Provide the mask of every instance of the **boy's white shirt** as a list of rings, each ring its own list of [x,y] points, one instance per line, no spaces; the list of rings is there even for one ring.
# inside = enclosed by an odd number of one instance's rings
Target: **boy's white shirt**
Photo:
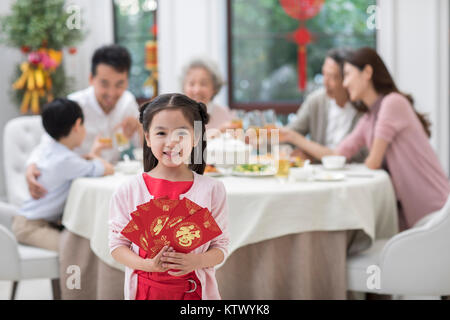
[[[81,177],[91,177],[102,176],[104,173],[104,164],[98,159],[90,161],[86,160],[62,144],[52,139],[41,148],[36,164],[41,173],[37,181],[46,188],[47,192],[45,196],[37,200],[30,198],[24,202],[19,212],[28,219],[44,219],[48,221],[57,221],[61,216],[70,188],[72,180]]]
[[[114,128],[126,118],[131,117],[139,118],[139,114],[138,105],[135,98],[131,92],[125,91],[120,98],[113,109],[109,114],[105,114],[101,108],[95,96],[94,89],[91,85],[90,87],[70,94],[67,98],[77,102],[83,111],[84,117],[84,123],[86,130],[86,137],[81,146],[73,151],[80,155],[88,154],[98,134],[106,134],[109,138],[114,138]],[[37,161],[43,148],[54,140],[48,134],[44,133],[38,146],[32,152],[27,161],[27,166]],[[120,153],[114,145],[112,149],[103,150],[101,155],[103,159],[109,162],[114,162],[119,161]],[[131,140],[135,147],[140,147],[140,139],[138,134],[136,133]]]

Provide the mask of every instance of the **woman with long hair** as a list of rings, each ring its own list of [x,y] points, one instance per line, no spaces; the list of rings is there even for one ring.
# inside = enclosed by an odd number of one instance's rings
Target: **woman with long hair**
[[[384,63],[376,51],[370,48],[361,48],[352,52],[346,57],[344,67],[344,86],[348,90],[351,101],[366,109],[366,113],[360,120],[352,132],[333,150],[313,142],[300,135],[282,131],[281,133],[291,135],[283,140],[290,142],[319,159],[326,155],[338,154],[344,156],[348,159],[365,145],[369,150],[369,154],[365,161],[367,167],[373,169],[383,168],[389,172],[395,191],[399,206],[399,223],[401,231],[411,227],[427,214],[437,211],[445,204],[450,192],[449,182],[429,141],[430,133],[430,124],[425,117],[414,109],[412,97],[399,91]]]

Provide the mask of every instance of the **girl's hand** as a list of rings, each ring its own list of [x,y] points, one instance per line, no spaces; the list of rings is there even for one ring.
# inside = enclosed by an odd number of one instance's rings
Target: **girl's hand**
[[[161,259],[164,253],[172,251],[173,249],[168,247],[167,245],[160,250],[160,252],[152,259],[149,258],[143,259],[144,261],[140,269],[140,270],[148,272],[164,272],[170,269],[168,268],[163,266],[163,262],[162,259]]]
[[[180,271],[175,272],[170,270],[168,273],[173,276],[181,276],[189,273],[197,269],[201,269],[202,259],[202,254],[186,253],[188,254],[171,251],[167,251],[163,253],[161,260],[163,261],[162,267],[168,269],[175,269]]]

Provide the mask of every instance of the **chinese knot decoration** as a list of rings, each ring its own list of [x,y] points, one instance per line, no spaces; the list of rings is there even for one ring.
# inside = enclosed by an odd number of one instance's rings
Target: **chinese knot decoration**
[[[21,105],[20,111],[23,114],[27,113],[30,106],[33,113],[38,114],[40,110],[39,105],[39,97],[46,97],[47,101],[52,101],[53,97],[51,92],[52,86],[52,80],[50,74],[61,64],[62,56],[62,51],[42,48],[38,50],[28,53],[28,59],[19,66],[22,73],[18,80],[13,83],[13,88],[17,90],[25,90]],[[23,53],[27,53],[27,48],[22,48]]]
[[[320,11],[324,0],[279,0],[281,5],[286,13],[291,17],[300,20],[300,26],[292,35],[292,39],[298,46],[297,62],[298,72],[298,83],[300,91],[305,91],[307,80],[307,55],[306,46],[310,43],[312,38],[310,32],[304,25],[306,20],[310,19],[317,15]]]

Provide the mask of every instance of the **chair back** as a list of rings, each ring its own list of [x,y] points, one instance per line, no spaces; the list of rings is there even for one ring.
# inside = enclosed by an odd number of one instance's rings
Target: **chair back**
[[[450,295],[450,196],[443,207],[439,211],[432,213],[425,224],[410,229],[400,233],[390,239],[383,248],[380,259],[380,266],[382,271],[381,278],[381,283],[383,290],[395,294],[428,295],[432,296],[437,295]]]
[[[26,162],[32,151],[39,143],[44,130],[40,116],[23,116],[12,119],[8,122],[4,128],[3,145],[5,182],[8,202],[19,207],[29,196],[28,188],[25,177]]]
[[[18,251],[18,245],[16,240],[12,232],[2,225],[0,225],[0,280],[16,280],[20,279],[21,270],[20,267],[20,259]]]

